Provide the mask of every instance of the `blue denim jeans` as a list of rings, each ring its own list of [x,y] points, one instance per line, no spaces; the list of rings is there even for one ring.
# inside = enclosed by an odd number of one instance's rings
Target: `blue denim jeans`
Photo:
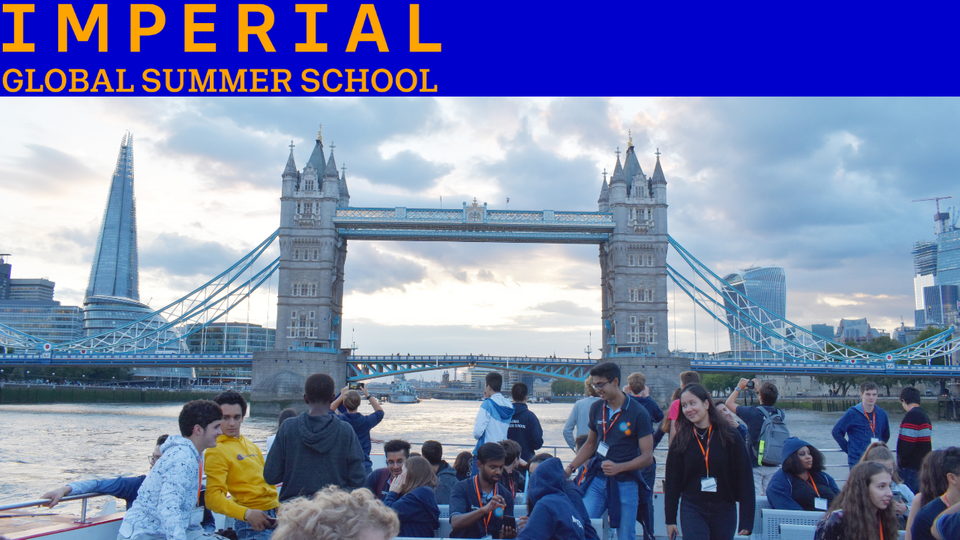
[[[919,481],[918,470],[907,468],[899,468],[899,474],[904,483],[915,493],[919,493]]]
[[[234,527],[238,540],[269,540],[274,529],[269,528],[262,531],[255,531],[247,522],[240,520],[235,520]],[[276,509],[272,509],[264,512],[270,517],[276,519]]]
[[[617,529],[617,540],[636,540],[636,519],[639,502],[639,490],[637,482],[618,482],[621,508],[620,513],[620,524],[611,523],[610,526]],[[598,476],[593,479],[585,492],[584,503],[590,518],[600,518],[606,509],[607,496],[606,489],[607,478]],[[608,481],[617,481],[612,479]]]
[[[738,513],[736,503],[732,501],[713,503],[697,500],[687,497],[681,497],[680,508],[680,524],[683,540],[732,540],[737,532]]]
[[[641,475],[650,489],[649,490],[645,508],[643,503],[640,504],[640,512],[646,511],[646,525],[644,529],[644,540],[654,540],[654,515],[653,494],[654,486],[656,479],[656,459],[654,463],[641,471]],[[640,517],[638,514],[638,522]]]

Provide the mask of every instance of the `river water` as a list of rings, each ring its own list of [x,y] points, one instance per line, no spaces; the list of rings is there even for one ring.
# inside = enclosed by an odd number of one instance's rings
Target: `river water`
[[[147,456],[151,453],[157,437],[164,433],[176,433],[180,404],[51,404],[47,405],[0,405],[0,504],[37,498],[47,491],[76,479],[145,474],[148,469]],[[382,439],[403,438],[412,442],[432,439],[444,442],[445,458],[451,463],[459,451],[473,447],[472,428],[479,402],[426,400],[418,404],[384,404],[386,418],[372,431],[373,437]],[[843,413],[834,413],[787,410],[787,423],[791,433],[822,449],[837,448],[829,431]],[[531,404],[530,408],[540,419],[544,432],[545,445],[563,447],[556,452],[566,462],[574,455],[563,442],[562,429],[573,404]],[[960,422],[934,421],[934,448],[960,443]],[[265,441],[276,429],[276,422],[258,418],[247,418],[242,427],[243,434],[254,441]],[[839,480],[846,477],[845,454],[827,453],[828,463],[842,466],[828,470]],[[903,410],[888,411],[894,443]],[[661,474],[666,445],[664,440],[657,451]],[[60,505],[67,511],[76,511],[78,503]],[[369,405],[364,403],[360,412],[371,412]],[[93,506],[103,505],[103,499],[97,499]],[[383,451],[374,444],[374,452]]]

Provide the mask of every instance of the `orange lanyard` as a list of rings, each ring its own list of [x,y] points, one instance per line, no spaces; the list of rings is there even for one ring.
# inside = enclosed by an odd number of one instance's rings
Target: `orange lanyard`
[[[884,540],[883,528],[883,524],[881,519],[879,522],[880,538],[880,540]]]
[[[808,473],[808,482],[813,488],[818,498],[820,498],[820,495],[812,476],[812,474]]]
[[[603,424],[603,442],[605,442],[606,436],[609,430],[614,426],[617,419],[626,407],[628,403],[625,401],[631,398],[625,396],[625,400],[619,411],[610,419],[611,424],[609,429],[606,425],[606,413],[609,407],[606,403],[603,408],[602,414]]]
[[[583,467],[583,469],[577,483],[578,486],[581,485],[587,471],[586,467]]]
[[[511,473],[507,476],[508,486],[511,492],[512,497],[516,498],[515,497],[515,483],[513,477],[513,473]]]
[[[479,507],[482,508],[484,504],[483,503],[481,493],[479,486],[478,476],[475,476],[475,484],[476,492],[478,499]],[[488,522],[492,519],[493,513],[492,510],[484,520],[484,532],[487,532]],[[494,489],[493,496],[497,496],[497,484],[494,484]]]
[[[874,436],[876,436],[875,426],[876,418],[877,414],[875,409],[873,415],[873,419],[871,419],[869,415],[864,411],[864,414],[868,421],[871,428],[871,430]]]
[[[707,445],[706,450],[700,440],[700,436],[695,433],[695,437],[699,445],[704,456],[706,468],[707,476],[709,479],[709,455],[710,449],[709,445],[712,438],[712,424],[708,431]],[[693,429],[696,430],[696,428]]]

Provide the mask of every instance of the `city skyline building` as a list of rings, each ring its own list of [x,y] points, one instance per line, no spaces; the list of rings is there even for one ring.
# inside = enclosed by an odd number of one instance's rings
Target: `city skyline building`
[[[84,299],[84,330],[87,336],[95,336],[137,320],[151,313],[152,309],[140,301],[139,290],[139,272],[136,215],[136,202],[134,190],[134,167],[133,134],[125,133],[121,143],[115,168],[113,173],[92,263],[90,275]]]
[[[63,306],[53,299],[55,283],[45,278],[12,278],[12,266],[6,258],[10,254],[0,254],[0,323],[21,332],[52,343],[57,343],[75,340],[82,336],[82,309],[77,306]]]
[[[783,323],[779,318],[785,318],[786,294],[785,271],[780,267],[752,267],[729,274],[723,278],[730,286],[723,285],[725,295],[724,304],[729,309],[739,309],[747,314],[738,316],[728,311],[727,316],[728,323],[734,328],[728,330],[731,351],[754,351],[759,349],[751,340],[759,342],[765,337],[764,333],[749,322],[748,317],[755,319],[765,326],[778,333],[782,331]],[[749,340],[740,336],[749,336]]]
[[[191,333],[198,325],[187,325],[183,333],[190,333],[185,340],[190,353],[221,353],[226,354],[237,353],[242,354],[273,349],[276,335],[276,330],[256,324],[239,322],[218,323],[208,324],[204,329]]]

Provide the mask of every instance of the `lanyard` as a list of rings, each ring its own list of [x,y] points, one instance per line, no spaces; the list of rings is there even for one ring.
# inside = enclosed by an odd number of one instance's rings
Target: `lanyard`
[[[700,437],[695,433],[695,437],[699,445],[704,456],[706,468],[707,476],[709,479],[709,455],[710,449],[709,445],[712,438],[712,424],[708,431],[707,445],[706,450],[700,441]]]
[[[475,479],[475,484],[476,492],[478,499],[479,507],[482,508],[483,504],[481,493],[479,486],[478,475],[474,477]],[[484,532],[488,531],[487,530],[488,524],[492,517],[494,512],[490,511],[484,521]],[[497,496],[497,484],[494,484],[494,489],[493,496]]]
[[[511,492],[512,497],[516,498],[515,497],[515,484],[513,476],[513,473],[510,473],[507,477],[508,486]]]
[[[808,482],[813,488],[818,498],[820,498],[820,494],[811,474],[808,471]]]
[[[882,520],[879,520],[880,540],[884,540],[883,527],[883,525]]]
[[[605,404],[602,411],[603,427],[603,442],[605,442],[606,436],[609,430],[615,425],[616,421],[627,405],[627,400],[632,399],[628,397],[625,397],[625,400],[619,411],[610,419],[610,428],[607,428],[606,423],[606,416],[609,406]]]
[[[875,437],[876,435],[875,426],[877,413],[874,409],[873,418],[872,420],[869,415],[864,410],[864,414],[868,421],[872,432]]]
[[[577,481],[577,485],[579,486],[581,485],[587,471],[586,467],[583,467],[579,478]]]

